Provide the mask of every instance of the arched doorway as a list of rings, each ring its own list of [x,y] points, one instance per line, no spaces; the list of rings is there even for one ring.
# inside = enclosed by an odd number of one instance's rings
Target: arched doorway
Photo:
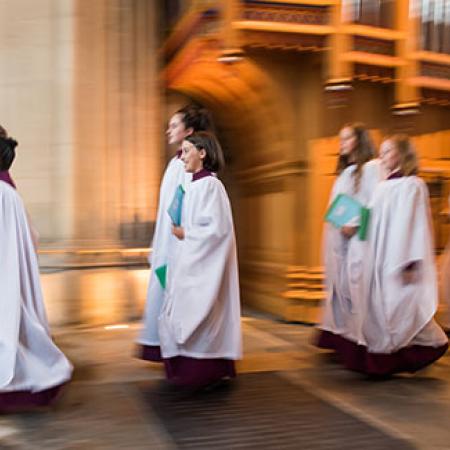
[[[298,255],[304,255],[297,250],[302,244],[297,217],[306,216],[306,202],[298,202],[299,194],[305,190],[305,162],[298,158],[292,141],[294,122],[291,110],[283,104],[279,87],[263,69],[253,60],[246,58],[234,64],[222,64],[217,59],[217,52],[213,50],[188,64],[170,64],[164,73],[168,90],[204,104],[211,110],[228,164],[221,177],[225,183],[232,202],[238,242],[243,302],[283,316],[284,301],[282,294],[286,288],[286,272],[288,266],[297,263]]]

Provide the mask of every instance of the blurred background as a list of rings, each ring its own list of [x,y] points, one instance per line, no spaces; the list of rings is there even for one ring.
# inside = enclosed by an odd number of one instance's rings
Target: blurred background
[[[0,123],[20,142],[12,174],[40,236],[40,259],[45,296],[52,324],[111,324],[138,319],[142,313],[148,278],[147,256],[155,220],[160,181],[165,165],[175,150],[166,146],[164,132],[170,115],[191,100],[210,108],[228,163],[222,176],[231,197],[238,241],[243,303],[289,321],[316,323],[323,298],[323,271],[321,265],[321,233],[324,213],[333,179],[338,146],[337,132],[347,121],[364,121],[378,146],[384,134],[400,130],[411,134],[420,156],[421,172],[430,189],[437,256],[444,250],[450,233],[446,217],[450,182],[450,0],[271,0],[0,0]]]

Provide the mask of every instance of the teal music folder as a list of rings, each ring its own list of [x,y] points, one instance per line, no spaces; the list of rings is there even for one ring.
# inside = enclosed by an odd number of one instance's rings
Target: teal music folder
[[[325,216],[325,220],[333,225],[337,228],[341,228],[353,220],[358,217],[359,221],[358,235],[361,240],[365,240],[367,233],[368,223],[370,215],[370,210],[364,207],[356,200],[345,194],[339,194],[332,203],[328,209]]]
[[[182,207],[184,195],[185,195],[185,191],[182,185],[179,185],[176,190],[172,201],[167,211],[172,221],[173,225],[177,226],[181,226]]]

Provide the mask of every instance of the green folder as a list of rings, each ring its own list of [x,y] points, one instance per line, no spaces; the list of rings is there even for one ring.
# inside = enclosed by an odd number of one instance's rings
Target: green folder
[[[341,228],[355,218],[359,217],[359,223],[358,236],[360,240],[365,240],[367,235],[368,223],[370,215],[370,210],[364,207],[363,205],[353,198],[345,194],[339,194],[334,200],[328,209],[325,216],[325,220],[332,224],[337,228]]]
[[[358,236],[360,240],[366,240],[370,215],[370,209],[363,207],[361,207],[361,220],[358,232]]]
[[[155,273],[163,289],[167,288],[166,287],[167,266],[168,265],[163,265],[155,269]]]

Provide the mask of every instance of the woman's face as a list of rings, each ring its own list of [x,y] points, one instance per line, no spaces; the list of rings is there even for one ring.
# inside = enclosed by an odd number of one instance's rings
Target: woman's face
[[[385,170],[390,173],[399,167],[400,160],[400,156],[397,148],[395,144],[392,140],[388,139],[381,144],[380,149],[380,156],[382,165]]]
[[[166,133],[169,144],[180,144],[186,136],[192,134],[192,129],[190,128],[186,129],[183,120],[183,114],[174,114],[170,119]]]
[[[357,142],[357,138],[354,131],[351,127],[346,127],[341,130],[339,135],[340,139],[340,154],[347,156],[351,154],[355,147]]]
[[[206,153],[204,149],[199,150],[191,143],[187,141],[183,141],[182,146],[182,154],[181,158],[185,166],[186,172],[191,173],[195,173],[199,171],[203,168],[203,160],[205,157]]]

